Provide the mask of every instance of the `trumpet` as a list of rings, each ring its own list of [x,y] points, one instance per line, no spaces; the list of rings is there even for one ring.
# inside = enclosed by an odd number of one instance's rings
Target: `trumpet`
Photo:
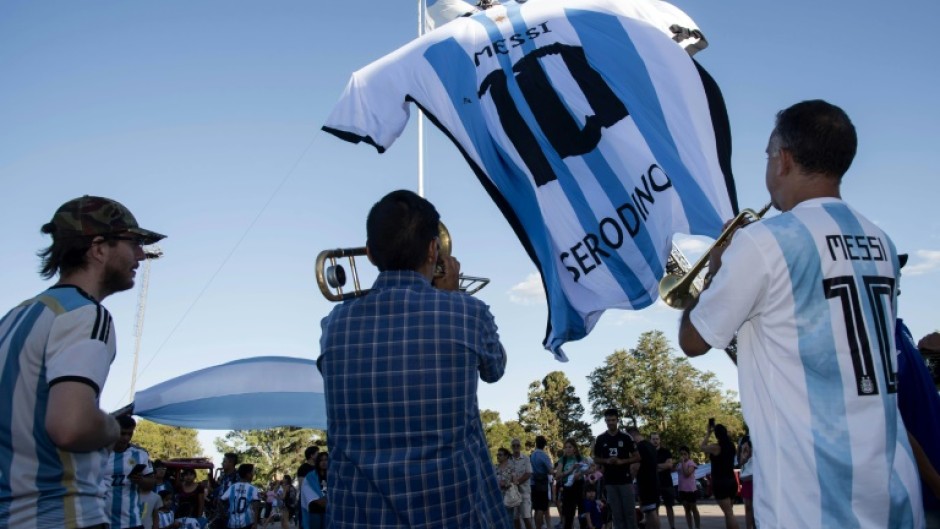
[[[316,279],[321,292],[327,300],[336,302],[343,301],[367,294],[370,289],[361,289],[355,257],[366,255],[366,246],[326,250],[319,253],[316,260]],[[459,274],[459,290],[468,294],[473,295],[491,282],[489,278],[470,276]],[[438,232],[439,254],[445,257],[451,255],[452,249],[452,239],[445,225],[439,221]],[[347,258],[353,284],[351,291],[344,292],[343,288],[347,281],[347,274],[342,264],[337,263],[337,259]],[[435,269],[435,276],[439,277],[444,275],[443,265],[439,260]]]
[[[711,250],[726,243],[737,229],[753,221],[760,220],[769,210],[772,203],[768,203],[760,210],[746,209],[741,211],[727,226],[694,266],[688,268],[679,262],[675,262],[672,253],[667,264],[667,272],[660,282],[659,287],[660,296],[666,304],[674,308],[682,310],[690,306],[702,290],[701,281],[698,277],[702,270],[708,263]]]

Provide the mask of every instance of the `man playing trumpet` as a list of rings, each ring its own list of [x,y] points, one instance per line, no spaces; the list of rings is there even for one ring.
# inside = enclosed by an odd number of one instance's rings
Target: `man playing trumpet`
[[[784,213],[739,230],[729,246],[713,248],[707,284],[698,302],[682,314],[679,343],[689,357],[727,346],[737,333],[739,379],[742,407],[755,446],[754,513],[761,528],[824,527],[923,528],[923,515],[914,459],[896,404],[896,351],[894,335],[899,262],[894,246],[886,234],[839,198],[841,179],[855,157],[857,142],[854,126],[841,109],[821,100],[802,102],[780,112],[767,146],[766,184],[774,206]]]
[[[493,317],[484,302],[458,291],[459,263],[451,256],[443,257],[443,276],[435,277],[439,259],[438,214],[433,205],[411,191],[394,191],[374,205],[367,218],[367,255],[380,272],[369,293],[339,305],[322,321],[321,354],[317,362],[324,379],[330,456],[326,526],[334,528],[510,528],[511,522],[504,507],[481,424],[476,394],[478,378],[491,383],[502,378],[507,360]]]

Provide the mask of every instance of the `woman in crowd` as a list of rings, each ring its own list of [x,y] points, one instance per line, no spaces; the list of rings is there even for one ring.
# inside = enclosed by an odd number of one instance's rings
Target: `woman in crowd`
[[[753,451],[749,435],[742,438],[738,448],[738,460],[741,467],[740,477],[741,481],[741,496],[744,502],[745,510],[746,529],[755,529],[755,525],[753,509],[753,465],[752,461]]]
[[[297,493],[293,483],[292,475],[285,474],[279,482],[278,497],[281,515],[280,522],[282,529],[289,529],[290,523],[294,515],[294,509],[296,505],[297,497]]]
[[[316,453],[314,461],[314,469],[305,476],[301,488],[301,511],[302,529],[323,529],[325,525],[325,513],[327,500],[326,495],[326,483],[329,457],[326,451]]]
[[[705,436],[700,447],[710,457],[711,463],[712,488],[714,496],[724,514],[726,529],[740,529],[733,513],[733,503],[738,491],[738,484],[734,472],[735,446],[728,434],[726,427],[720,424],[716,425],[710,422]],[[717,443],[708,443],[713,432],[714,432]]]
[[[203,517],[205,497],[205,488],[203,484],[195,482],[196,474],[194,469],[189,468],[181,470],[181,482],[177,485],[175,503],[177,518],[184,507],[188,509],[191,517],[198,518]]]
[[[511,458],[511,452],[507,449],[502,447],[497,450],[497,456],[496,474],[498,483],[503,495],[505,506],[506,500],[506,495],[512,485],[516,477],[513,472],[513,467],[510,462]],[[507,506],[506,508],[511,516],[515,511],[515,506]]]
[[[561,513],[564,523],[564,529],[572,529],[576,511],[580,514],[584,488],[584,475],[590,467],[590,460],[582,456],[574,438],[568,438],[564,444],[564,454],[556,464],[555,473],[556,480],[563,484],[561,491],[560,505]]]
[[[701,529],[701,521],[700,514],[697,507],[697,486],[695,476],[696,464],[690,457],[690,452],[688,446],[682,446],[679,451],[680,455],[680,461],[677,466],[679,498],[683,505],[688,529]]]

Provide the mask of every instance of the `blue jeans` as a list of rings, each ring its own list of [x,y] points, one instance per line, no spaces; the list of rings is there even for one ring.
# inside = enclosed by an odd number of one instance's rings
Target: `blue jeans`
[[[605,488],[608,504],[610,508],[614,529],[637,529],[633,484],[613,485],[607,484]]]

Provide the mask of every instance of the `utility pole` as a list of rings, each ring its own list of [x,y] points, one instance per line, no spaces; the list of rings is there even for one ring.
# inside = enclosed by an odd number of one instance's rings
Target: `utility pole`
[[[154,245],[144,249],[146,258],[143,265],[143,270],[139,289],[137,311],[135,327],[135,344],[133,360],[133,366],[129,396],[129,402],[133,402],[135,394],[137,373],[138,369],[140,347],[141,347],[147,296],[149,285],[151,266],[153,260],[160,258],[164,254],[158,246]]]

